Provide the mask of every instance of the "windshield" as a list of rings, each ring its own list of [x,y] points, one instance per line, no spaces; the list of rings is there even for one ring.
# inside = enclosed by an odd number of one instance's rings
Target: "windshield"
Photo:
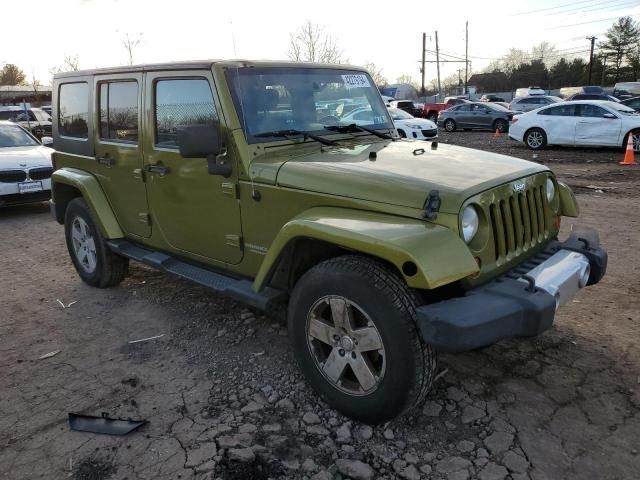
[[[7,125],[0,125],[0,148],[10,147],[33,146],[39,145],[39,143],[25,131],[21,128],[17,126]]]
[[[404,120],[416,118],[410,114],[400,109],[393,108],[389,108],[389,112],[393,120]]]
[[[249,143],[255,143],[274,140],[268,137],[258,137],[259,134],[287,130],[297,130],[303,132],[315,132],[319,135],[327,135],[326,125],[346,125],[355,124],[374,129],[393,129],[387,110],[379,93],[369,75],[362,72],[339,69],[321,68],[271,67],[273,68],[246,68],[230,69],[226,71],[226,76],[243,129]]]

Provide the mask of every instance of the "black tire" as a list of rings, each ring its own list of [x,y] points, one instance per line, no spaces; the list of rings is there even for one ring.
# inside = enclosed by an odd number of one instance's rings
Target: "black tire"
[[[305,273],[295,286],[288,306],[288,325],[291,348],[305,377],[315,391],[325,399],[327,403],[344,414],[365,423],[376,424],[389,420],[407,411],[421,402],[431,386],[436,368],[435,352],[422,342],[415,321],[415,305],[412,293],[396,272],[382,262],[356,255],[346,255],[322,262]],[[320,370],[328,363],[329,353],[322,367],[317,358],[317,349],[312,346],[313,339],[308,328],[308,323],[311,319],[310,313],[328,297],[334,300],[338,297],[347,300],[352,319],[356,312],[364,311],[379,336],[384,354],[384,368],[373,389],[368,393],[349,394],[339,389],[351,378],[358,380],[351,366],[356,363],[356,354],[352,351],[342,362],[348,362],[349,368],[343,367],[339,387]],[[344,336],[331,347],[327,343],[325,351],[340,351],[343,346]],[[363,357],[371,352],[357,353]],[[358,349],[357,339],[353,348]]]
[[[533,128],[524,133],[524,142],[529,149],[536,150],[540,150],[544,148],[547,144],[547,139],[546,134],[543,129],[537,128]]]
[[[496,129],[501,133],[505,133],[507,132],[509,127],[507,121],[502,119],[497,119],[494,123],[493,131],[497,130]]]
[[[629,136],[631,133],[633,140],[633,148],[635,153],[640,153],[640,129],[636,129],[629,132],[624,136],[624,139],[622,144],[622,148],[626,151]]]
[[[92,218],[84,198],[78,197],[69,202],[65,214],[65,221],[64,225],[66,242],[70,257],[79,275],[84,282],[95,287],[104,288],[117,285],[127,276],[129,260],[114,253],[109,249],[103,237]],[[85,258],[89,258],[89,252],[81,259],[76,252],[72,230],[75,224],[81,225],[82,220],[88,231],[87,237],[91,238],[95,246],[94,265],[93,269],[83,266]]]
[[[452,132],[456,131],[457,127],[456,122],[452,119],[450,118],[444,121],[444,127],[447,132]]]
[[[405,132],[403,130],[399,129],[397,131],[401,138],[405,138],[407,137]]]
[[[437,123],[438,115],[439,114],[435,112],[431,112],[427,115],[427,119],[433,122],[433,123]]]

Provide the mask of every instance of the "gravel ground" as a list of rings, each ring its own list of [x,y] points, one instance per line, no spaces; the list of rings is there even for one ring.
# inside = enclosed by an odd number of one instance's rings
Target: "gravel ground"
[[[0,210],[0,248],[4,255],[0,266],[0,479],[69,478],[80,480],[123,479],[395,479],[638,479],[640,470],[640,289],[637,284],[640,214],[637,208],[640,168],[618,167],[621,150],[551,149],[537,155],[577,190],[582,209],[580,223],[597,227],[610,254],[609,274],[600,284],[580,294],[558,314],[555,327],[538,338],[506,341],[472,353],[440,356],[439,377],[422,408],[409,416],[373,428],[344,418],[318,399],[304,382],[288,349],[286,328],[275,319],[265,317],[188,282],[133,264],[130,277],[117,288],[99,291],[81,283],[67,256],[61,227],[51,221],[44,204]],[[123,438],[69,431],[67,412],[148,419],[148,424]],[[441,133],[441,140],[532,159],[530,150],[487,132]],[[163,337],[131,345],[127,341],[159,335]]]

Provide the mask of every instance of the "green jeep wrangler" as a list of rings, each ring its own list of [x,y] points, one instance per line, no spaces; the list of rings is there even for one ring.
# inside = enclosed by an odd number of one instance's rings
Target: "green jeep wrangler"
[[[55,160],[51,207],[53,215],[64,227],[69,254],[82,280],[95,287],[113,287],[124,279],[131,259],[210,287],[259,310],[286,308],[291,348],[308,382],[333,408],[370,424],[392,419],[422,400],[433,382],[437,351],[465,351],[486,346],[508,337],[534,336],[551,327],[556,310],[584,286],[597,283],[605,273],[607,258],[594,231],[575,231],[564,243],[557,240],[561,216],[578,216],[575,195],[545,167],[522,160],[466,148],[400,139],[379,93],[369,75],[361,68],[339,65],[238,61],[206,61],[124,67],[57,74],[53,87]]]

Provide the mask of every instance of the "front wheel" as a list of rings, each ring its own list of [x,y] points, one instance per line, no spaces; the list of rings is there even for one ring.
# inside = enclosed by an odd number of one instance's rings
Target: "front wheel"
[[[532,128],[525,133],[524,140],[529,149],[536,150],[541,150],[546,146],[547,140],[545,132],[539,128]]]
[[[433,123],[437,123],[438,115],[438,113],[432,112],[427,115],[427,119],[433,122]]]
[[[383,263],[364,257],[348,255],[325,261],[306,272],[296,285],[289,304],[288,315],[289,336],[292,349],[299,365],[308,382],[330,405],[350,417],[368,423],[380,423],[396,417],[420,402],[431,386],[436,365],[435,353],[421,341],[415,322],[415,307],[412,294],[399,276]]]
[[[81,198],[75,198],[68,204],[65,214],[65,235],[68,250],[73,263],[78,273],[84,282],[92,286],[103,288],[119,284],[127,276],[129,260],[114,253],[109,248],[92,218],[86,202]]]
[[[636,130],[633,130],[628,133],[625,135],[622,146],[624,150],[625,149],[627,148],[628,140],[630,134],[632,138],[632,143],[634,152],[636,153],[640,153],[640,129]]]

